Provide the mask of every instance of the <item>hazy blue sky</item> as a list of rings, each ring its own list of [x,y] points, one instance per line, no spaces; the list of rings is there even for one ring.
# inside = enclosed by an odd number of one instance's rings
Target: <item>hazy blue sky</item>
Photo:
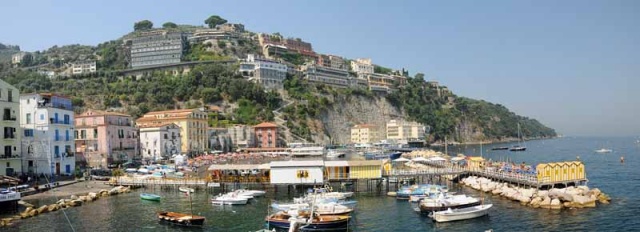
[[[428,79],[440,81],[459,95],[486,100],[502,104],[519,114],[535,118],[567,135],[640,135],[640,1],[633,0],[623,1],[614,0],[602,1],[571,0],[555,1],[356,1],[352,0],[292,1],[94,1],[4,1],[0,7],[2,26],[0,42],[16,44],[29,51],[45,49],[51,46],[76,43],[94,45],[120,36],[131,31],[135,21],[149,19],[158,26],[167,21],[183,24],[202,24],[209,15],[218,14],[234,23],[243,23],[248,30],[259,32],[279,32],[286,36],[299,37],[312,43],[317,52],[344,56],[349,58],[370,57],[374,63],[398,69],[407,67],[412,74],[423,71]]]

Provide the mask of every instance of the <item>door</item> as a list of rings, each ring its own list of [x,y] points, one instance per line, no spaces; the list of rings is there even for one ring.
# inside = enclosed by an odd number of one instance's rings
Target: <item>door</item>
[[[10,167],[7,167],[6,170],[6,176],[13,176],[14,174],[14,169]]]
[[[65,165],[65,172],[66,174],[70,174],[71,172],[71,166],[69,165]]]
[[[60,175],[60,163],[56,163],[55,169],[55,173],[56,175]]]

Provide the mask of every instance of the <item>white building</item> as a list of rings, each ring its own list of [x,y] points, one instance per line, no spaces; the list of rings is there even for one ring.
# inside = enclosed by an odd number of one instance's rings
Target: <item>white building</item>
[[[245,61],[241,62],[239,72],[245,77],[252,81],[261,85],[266,89],[283,89],[283,82],[286,77],[287,71],[287,66],[278,62],[271,60],[257,57],[250,53]]]
[[[422,124],[415,122],[410,122],[398,120],[390,120],[386,126],[386,133],[387,139],[397,141],[404,140],[408,141],[413,140],[424,139],[426,134],[426,127]]]
[[[153,125],[140,127],[140,143],[143,160],[151,160],[156,161],[165,158],[169,158],[173,155],[180,153],[181,143],[180,127],[174,123],[168,123],[166,124],[157,126]]]
[[[72,74],[76,75],[81,74],[95,73],[97,69],[96,66],[96,61],[79,61],[73,63],[71,69],[72,67]]]
[[[12,58],[11,63],[15,66],[19,65],[22,61],[22,59],[29,53],[25,52],[19,52],[17,53],[12,55]]]
[[[351,78],[348,71],[340,69],[336,69],[328,67],[321,66],[316,64],[308,64],[301,67],[304,74],[304,78],[310,82],[328,85],[339,88],[345,88],[351,85]]]
[[[360,58],[353,61],[351,61],[351,67],[353,72],[360,73],[374,73],[374,66],[370,58],[363,59],[365,58]]]
[[[75,170],[75,162],[74,119],[73,107],[69,98],[55,94],[45,93],[40,94],[26,94],[20,96],[20,126],[23,132],[22,144],[23,158],[23,169],[30,173],[36,173],[60,175],[62,174],[69,175],[73,174]]]
[[[0,141],[1,152],[0,155],[0,175],[6,175],[11,176],[17,173],[22,173],[23,171],[21,161],[21,148],[20,144],[21,138],[21,132],[19,129],[19,125],[18,117],[20,112],[19,95],[18,89],[1,80],[0,81],[0,106],[2,109],[2,121],[0,121],[4,135]]]
[[[324,162],[321,160],[315,160],[297,161],[291,160],[289,161],[274,161],[270,163],[270,178],[271,184],[322,184],[324,180]]]

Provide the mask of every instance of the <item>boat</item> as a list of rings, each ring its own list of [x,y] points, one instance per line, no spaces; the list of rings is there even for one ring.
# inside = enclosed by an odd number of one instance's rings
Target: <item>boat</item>
[[[393,160],[400,158],[402,154],[401,152],[397,152],[385,153],[382,151],[375,151],[371,152],[364,153],[365,159],[370,160],[390,159]]]
[[[509,149],[509,151],[513,151],[515,152],[520,151],[524,151],[526,150],[526,146],[525,146],[520,143],[524,142],[523,138],[522,138],[520,125],[519,123],[517,124],[518,130],[517,129],[518,137],[518,145],[516,145]]]
[[[594,151],[597,153],[611,153],[612,151],[613,150],[609,149],[602,148]]]
[[[141,193],[140,196],[140,198],[144,200],[155,201],[160,201],[161,197],[161,196],[153,194],[145,193]]]
[[[166,222],[183,226],[203,226],[205,221],[205,217],[190,214],[186,214],[174,212],[161,211],[156,214],[160,222]]]
[[[507,150],[510,148],[508,147],[494,147],[490,150]]]
[[[211,203],[215,205],[246,205],[249,199],[241,196],[223,195],[219,196],[211,199]]]
[[[439,194],[436,198],[426,198],[421,201],[419,207],[421,212],[425,214],[446,210],[450,208],[453,209],[464,208],[481,205],[481,201],[479,199],[467,196],[462,194],[460,195]]]
[[[196,191],[192,188],[184,187],[179,187],[179,191],[182,192],[188,192],[193,193]]]
[[[264,196],[266,193],[266,191],[260,190],[252,190],[240,189],[242,190],[238,190],[234,191],[236,192],[240,195],[247,195],[251,196],[256,197]]]
[[[346,153],[334,150],[330,150],[329,152],[328,150],[326,157],[329,158],[344,158],[346,155]]]
[[[281,211],[266,217],[265,220],[268,224],[268,228],[289,229],[292,225],[296,227],[300,227],[300,229],[327,230],[342,228],[347,228],[351,216],[339,215],[317,215],[316,213],[310,221],[310,215],[307,211],[297,212],[294,210],[287,212]]]
[[[454,209],[450,208],[444,211],[434,212],[432,215],[432,219],[437,222],[446,222],[453,221],[470,219],[480,217],[488,214],[489,209],[492,207],[492,204],[485,205],[481,205],[469,207]]]

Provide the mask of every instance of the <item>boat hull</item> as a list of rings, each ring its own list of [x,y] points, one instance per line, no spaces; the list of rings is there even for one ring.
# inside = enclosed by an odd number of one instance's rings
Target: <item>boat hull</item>
[[[465,208],[459,210],[445,211],[437,212],[432,215],[433,220],[437,222],[446,222],[462,220],[471,219],[480,217],[484,216],[488,214],[489,210],[492,206],[492,203],[487,205],[483,205]]]
[[[153,201],[160,201],[161,197],[159,195],[149,194],[140,194],[140,198],[144,200]]]
[[[204,225],[205,219],[204,217],[200,216],[186,214],[171,212],[166,212],[162,211],[164,212],[159,212],[156,214],[159,221],[173,224],[183,226],[196,226],[200,227]]]
[[[478,202],[474,202],[465,204],[454,205],[436,206],[427,206],[423,204],[420,204],[420,209],[421,213],[426,214],[428,214],[434,212],[444,211],[450,209],[455,209],[466,208],[471,207],[478,206],[482,203],[480,201],[476,201]]]
[[[301,222],[301,230],[324,230],[340,228],[347,228],[350,217],[346,216],[319,216],[326,219],[333,219],[331,220],[323,220],[321,221],[317,220],[307,225],[303,225]],[[285,229],[289,229],[291,225],[290,221],[288,219],[280,218],[274,218],[273,216],[267,217],[266,221],[269,229],[274,228]]]

